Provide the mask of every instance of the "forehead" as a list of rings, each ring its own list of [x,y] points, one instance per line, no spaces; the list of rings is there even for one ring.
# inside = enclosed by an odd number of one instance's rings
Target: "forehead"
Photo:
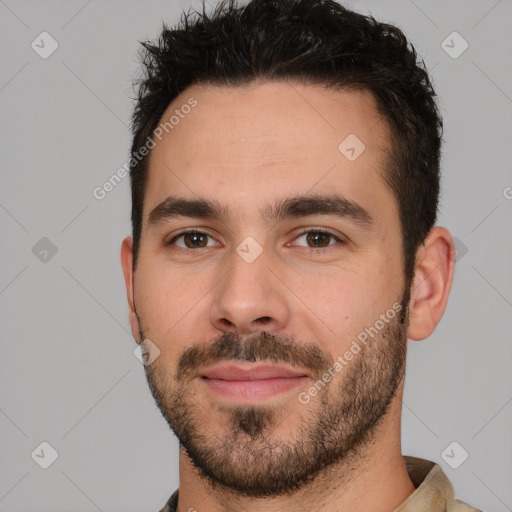
[[[149,172],[144,210],[146,216],[150,209],[170,195],[190,197],[214,197],[239,212],[251,209],[264,197],[283,196],[311,191],[321,193],[337,191],[348,197],[365,197],[368,203],[383,199],[389,202],[394,200],[383,179],[389,145],[387,126],[378,113],[376,101],[369,91],[335,90],[316,85],[306,85],[293,82],[268,82],[235,87],[195,85],[180,94],[167,109],[161,120],[161,125],[173,117],[151,151],[149,161]],[[181,108],[196,102],[193,108]]]

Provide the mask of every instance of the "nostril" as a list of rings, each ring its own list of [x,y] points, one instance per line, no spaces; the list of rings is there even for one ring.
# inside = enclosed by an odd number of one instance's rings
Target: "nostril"
[[[267,324],[271,321],[271,317],[267,316],[263,316],[265,317],[260,317],[257,321],[263,324]]]

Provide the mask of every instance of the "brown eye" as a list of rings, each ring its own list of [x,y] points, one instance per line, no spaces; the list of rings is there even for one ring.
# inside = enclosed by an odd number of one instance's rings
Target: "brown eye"
[[[166,244],[170,246],[175,245],[182,249],[196,249],[203,248],[211,246],[216,245],[215,241],[211,236],[206,233],[193,230],[181,233],[170,240],[170,241]]]
[[[304,231],[295,238],[293,246],[295,245],[314,251],[322,249],[327,249],[337,242],[342,243],[342,239],[331,232],[319,229],[310,229]]]
[[[189,248],[206,247],[208,242],[206,234],[197,232],[193,232],[191,233],[187,233],[183,235],[183,239],[186,246]]]
[[[329,233],[318,231],[311,231],[306,234],[306,240],[309,246],[316,248],[326,247],[330,245],[330,241],[334,236]]]

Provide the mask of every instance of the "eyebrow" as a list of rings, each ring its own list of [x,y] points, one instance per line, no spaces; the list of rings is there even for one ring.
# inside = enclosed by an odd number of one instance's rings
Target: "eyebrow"
[[[310,194],[280,199],[276,200],[261,211],[262,216],[268,223],[276,223],[289,218],[298,218],[316,215],[330,215],[349,220],[367,230],[372,230],[374,223],[371,214],[361,205],[338,194],[323,195],[317,194]],[[187,199],[173,196],[169,196],[152,210],[148,217],[148,226],[152,226],[173,218],[185,217],[226,221],[228,218],[228,212],[226,207],[214,200],[200,199]]]

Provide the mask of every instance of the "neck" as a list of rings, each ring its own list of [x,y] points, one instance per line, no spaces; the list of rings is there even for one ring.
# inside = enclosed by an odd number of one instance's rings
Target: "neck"
[[[291,512],[300,511],[319,512],[324,510],[359,512],[370,510],[374,512],[392,512],[409,496],[414,492],[415,488],[410,479],[401,453],[400,438],[400,410],[402,390],[400,390],[375,434],[374,440],[363,448],[354,456],[343,460],[327,469],[310,483],[291,495],[266,498],[254,498],[242,497],[227,490],[215,487],[201,477],[184,450],[180,449],[179,471],[180,481],[178,512],[198,511],[221,512],[270,512],[286,510]]]

